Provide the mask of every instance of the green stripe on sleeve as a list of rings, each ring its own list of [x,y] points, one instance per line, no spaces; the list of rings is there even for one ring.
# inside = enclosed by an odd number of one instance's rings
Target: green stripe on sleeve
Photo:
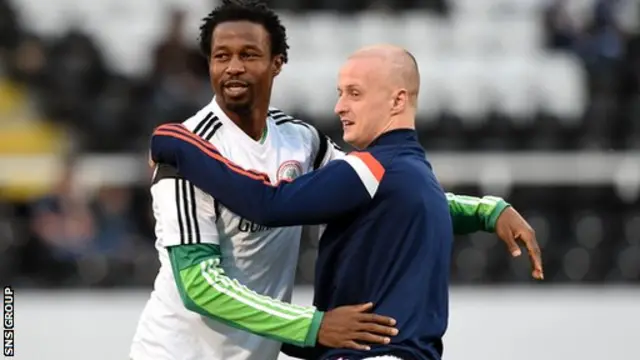
[[[510,205],[501,198],[493,196],[485,196],[481,198],[469,196],[457,195],[450,193],[446,194],[453,223],[454,231],[455,235],[464,235],[479,231],[494,232],[497,220],[502,212]]]
[[[188,309],[231,326],[278,341],[299,346],[315,346],[316,340],[323,314],[314,307],[304,307],[276,300],[259,294],[249,289],[234,279],[230,279],[220,266],[220,251],[218,245],[208,244],[195,244],[170,247],[168,249],[175,279],[183,302]]]

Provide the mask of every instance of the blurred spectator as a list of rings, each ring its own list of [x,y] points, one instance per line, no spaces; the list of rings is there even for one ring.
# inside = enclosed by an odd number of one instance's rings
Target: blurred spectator
[[[138,107],[144,106],[145,102],[136,102],[134,95],[134,85],[129,79],[114,76],[109,81],[105,88],[93,102],[91,107],[92,112],[86,116],[81,127],[83,131],[78,135],[82,140],[82,148],[88,151],[101,152],[117,151],[130,148],[132,142],[140,131],[141,124],[146,120],[136,111]]]
[[[95,250],[107,256],[124,259],[129,259],[134,257],[134,246],[143,243],[139,237],[140,230],[135,221],[135,218],[131,212],[131,194],[129,189],[112,187],[105,187],[100,189],[92,205],[92,209],[95,216],[97,227],[97,236],[95,246]]]
[[[48,251],[53,259],[60,262],[72,262],[94,251],[97,232],[96,225],[86,201],[75,193],[74,180],[73,176],[74,170],[72,164],[68,164],[63,171],[60,181],[50,194],[36,201],[33,205],[31,213],[32,221],[32,231],[36,238]]]
[[[544,10],[544,22],[546,34],[546,46],[551,49],[556,50],[574,50],[574,48],[579,36],[578,28],[575,20],[571,17],[567,8],[568,0],[555,0]]]
[[[579,53],[584,61],[588,76],[588,87],[591,98],[590,108],[585,119],[586,133],[582,141],[583,146],[603,149],[610,148],[617,140],[613,137],[621,115],[617,97],[620,89],[620,77],[624,68],[623,63],[625,55],[625,39],[615,14],[620,3],[618,0],[596,0],[594,4],[590,21],[579,44]],[[615,119],[614,125],[610,124],[611,119]]]
[[[46,44],[38,37],[34,35],[25,35],[16,48],[11,59],[10,66],[11,70],[10,72],[11,76],[14,80],[28,85],[29,89],[36,94],[46,85],[47,53]]]
[[[0,58],[4,51],[11,50],[17,46],[20,38],[20,29],[16,12],[8,0],[0,0]]]
[[[12,213],[10,205],[0,200],[0,281],[6,284],[10,283],[18,273],[19,268],[15,265],[19,261],[18,254],[18,250],[21,245],[20,241],[24,239],[24,235],[18,233],[19,229],[14,226],[16,219],[13,213]]]
[[[111,284],[125,285],[129,282],[144,283],[153,278],[157,260],[153,248],[141,237],[148,234],[145,223],[139,223],[140,216],[133,212],[131,188],[105,187],[99,190],[93,201],[89,202],[75,191],[73,175],[73,165],[69,163],[55,189],[48,195],[34,202],[31,208],[31,226],[32,240],[25,252],[25,257],[22,268],[37,286],[82,285],[100,285],[107,286]],[[0,220],[0,232],[3,224]]]
[[[165,122],[173,122],[187,118],[210,100],[211,94],[208,78],[208,73],[205,60],[194,47],[188,46],[184,40],[184,15],[182,11],[175,10],[171,14],[166,37],[157,47],[155,51],[153,73],[151,77],[154,95],[153,100],[154,111],[150,128]]]
[[[154,53],[154,61],[153,74],[154,78],[160,78],[168,76],[180,74],[188,71],[188,62],[189,56],[192,50],[185,42],[185,15],[183,11],[175,10],[171,12],[167,30],[165,37],[156,47]]]
[[[623,43],[624,39],[615,15],[616,7],[619,3],[618,0],[597,0],[594,5],[592,20],[586,30],[584,39],[581,43],[581,52],[585,58],[588,64],[593,66],[598,70],[604,69],[611,70],[623,56],[624,47]]]
[[[102,55],[90,37],[78,30],[71,30],[63,37],[55,42],[52,47],[46,71],[47,77],[45,95],[47,115],[51,118],[60,121],[68,121],[75,129],[82,129],[86,118],[92,115],[94,111],[90,106],[107,84],[110,75],[104,62]]]

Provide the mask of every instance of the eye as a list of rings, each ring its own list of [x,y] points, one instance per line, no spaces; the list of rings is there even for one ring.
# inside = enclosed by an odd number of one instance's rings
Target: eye
[[[241,55],[242,58],[245,59],[256,59],[260,57],[261,56],[257,53],[252,51],[247,51],[249,52],[243,52]]]
[[[223,53],[218,53],[214,55],[214,59],[222,61],[227,60],[229,56],[227,54]]]

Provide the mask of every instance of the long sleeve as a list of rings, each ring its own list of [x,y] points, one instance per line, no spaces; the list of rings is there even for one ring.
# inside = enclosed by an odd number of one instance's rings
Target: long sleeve
[[[173,271],[174,279],[183,303],[186,308],[203,316],[243,330],[300,348],[311,347],[315,345],[323,314],[314,307],[300,307],[257,294],[226,275],[220,264],[221,260],[218,235],[215,222],[214,198],[187,180],[172,167],[161,164],[156,169],[152,188],[153,208],[161,232],[157,234],[161,244],[167,248]]]
[[[497,221],[501,213],[510,205],[502,199],[494,196],[485,196],[481,198],[461,195],[456,195],[452,193],[446,193],[447,197],[455,234],[460,235],[481,231],[493,232]]]
[[[179,173],[196,186],[212,196],[232,211],[254,222],[267,226],[286,226],[323,224],[336,217],[353,211],[369,203],[375,194],[384,173],[384,167],[370,154],[365,152],[351,154],[338,161],[334,161],[321,169],[304,175],[290,182],[283,182],[273,185],[267,175],[250,170],[243,169],[222,156],[213,145],[203,140],[180,125],[168,124],[157,128],[151,140],[151,157],[156,162],[175,166]]]
[[[453,222],[454,232],[457,235],[463,235],[480,231],[495,232],[495,225],[498,218],[502,211],[510,205],[502,199],[492,196],[485,196],[481,198],[448,193],[447,198],[449,202],[449,208]],[[314,169],[322,168],[334,160],[343,158],[346,154],[328,137],[319,131],[315,129],[317,135],[314,139],[317,143],[315,155]]]
[[[156,169],[151,190],[153,211],[156,222],[156,234],[161,245],[167,249],[172,267],[175,281],[184,305],[187,309],[228,325],[283,342],[303,346],[314,346],[323,313],[318,311],[313,307],[300,307],[257,294],[226,275],[220,264],[219,236],[216,225],[216,214],[213,198],[182,177],[174,169],[160,164]]]
[[[197,244],[195,245],[179,245],[168,248],[172,268],[181,299],[187,309],[234,327],[281,342],[302,347],[311,347],[315,345],[323,314],[312,307],[303,307],[279,301],[256,293],[228,277],[220,266],[220,251],[218,245],[208,244]]]

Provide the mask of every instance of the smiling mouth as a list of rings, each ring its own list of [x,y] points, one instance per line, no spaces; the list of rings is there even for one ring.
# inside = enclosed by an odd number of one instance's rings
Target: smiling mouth
[[[353,125],[354,123],[353,121],[345,120],[341,120],[343,127],[347,127]]]
[[[231,96],[237,96],[242,95],[248,91],[248,84],[242,82],[236,81],[232,81],[225,83],[225,84],[223,88],[224,92]]]

